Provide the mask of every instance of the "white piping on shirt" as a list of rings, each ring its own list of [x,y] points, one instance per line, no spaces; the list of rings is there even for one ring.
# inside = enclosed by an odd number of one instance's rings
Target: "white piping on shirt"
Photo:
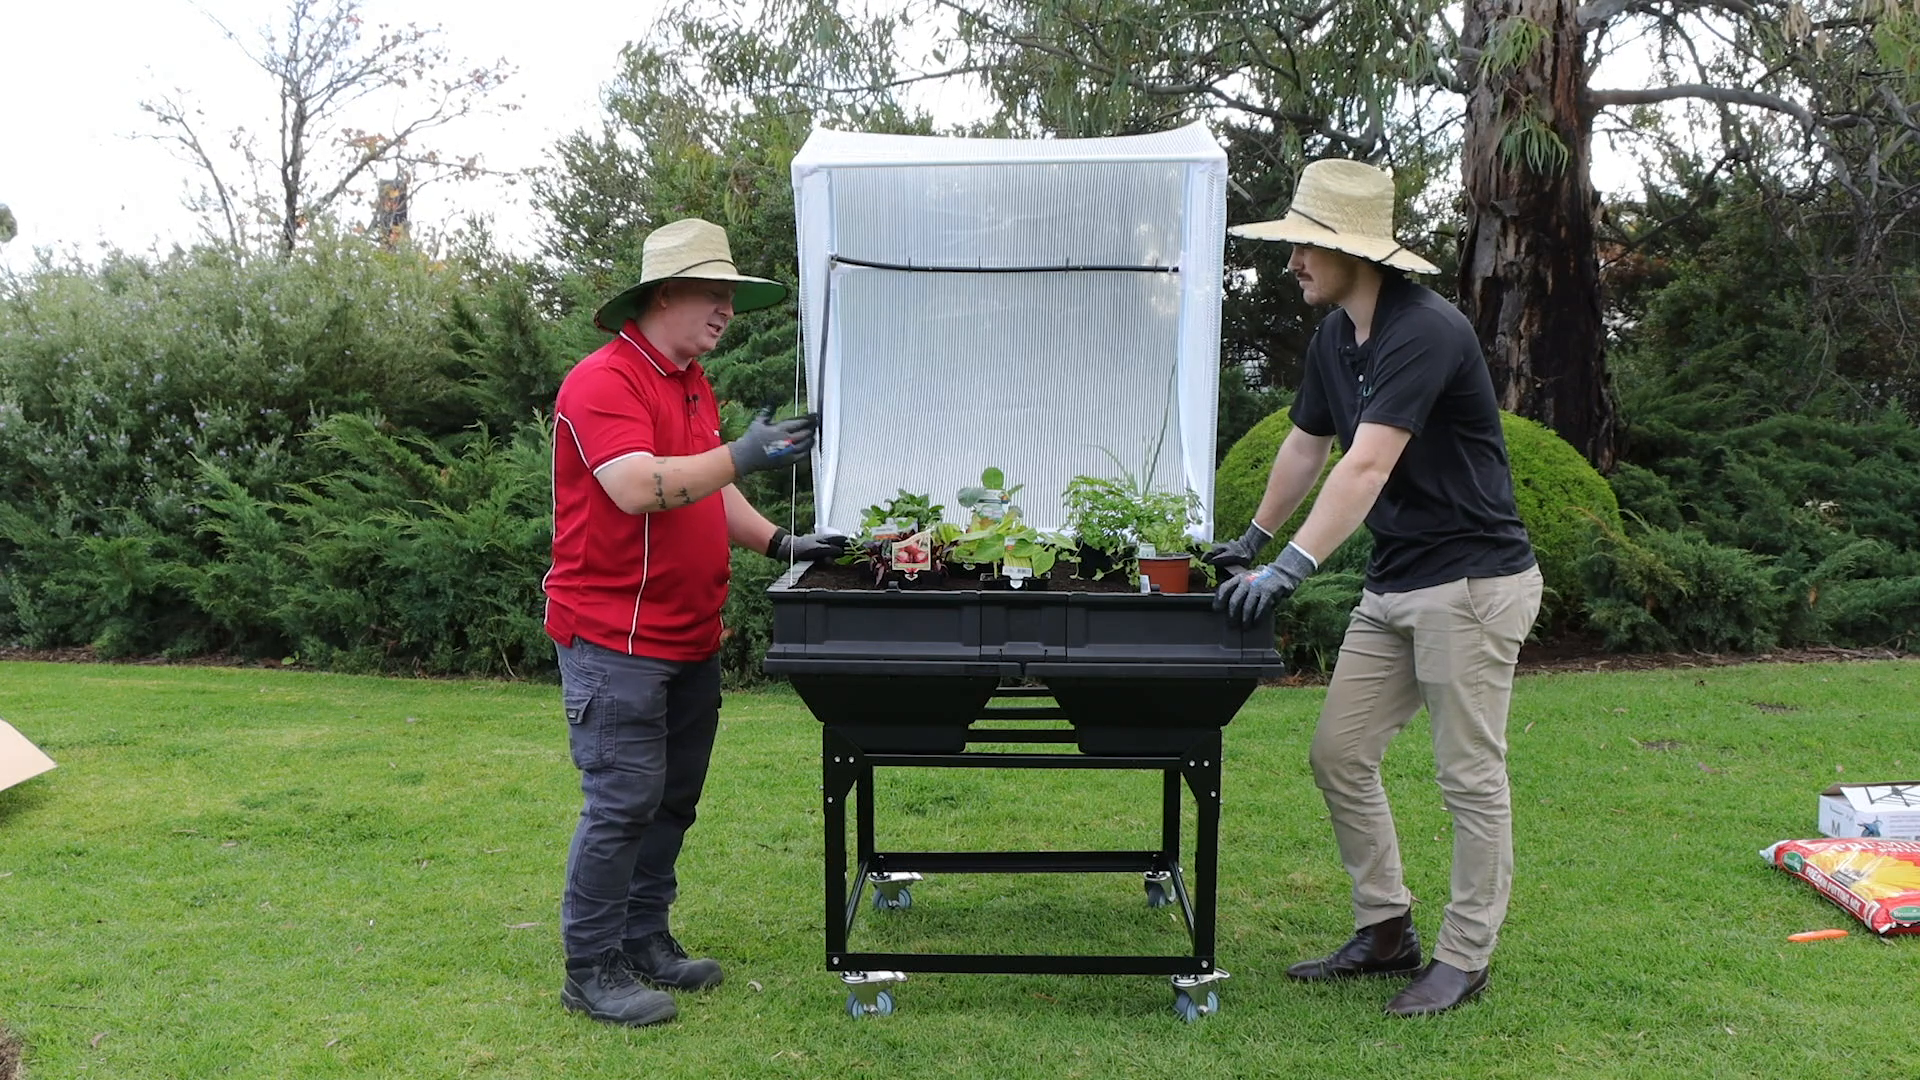
[[[654,457],[650,451],[633,451],[608,460],[600,466],[591,470],[597,478],[600,473],[617,463],[633,457]]]
[[[618,336],[629,344],[644,357],[663,376],[669,375],[646,349],[622,330]]]
[[[558,463],[556,455],[550,466],[550,521],[557,520],[557,483]],[[555,566],[550,562],[549,570],[542,577],[541,590],[544,596],[542,626],[551,625],[551,596],[547,592],[547,585]],[[569,423],[570,431],[573,426]],[[576,447],[578,443],[576,435]]]
[[[573,424],[565,415],[556,410],[556,418],[567,425],[569,433],[583,464],[591,470],[591,466],[588,460]]]
[[[652,515],[646,515],[643,519],[643,555],[642,578],[639,589],[636,593],[627,651],[628,655],[634,655],[634,639],[636,635],[641,603],[648,577],[650,557],[650,530]]]

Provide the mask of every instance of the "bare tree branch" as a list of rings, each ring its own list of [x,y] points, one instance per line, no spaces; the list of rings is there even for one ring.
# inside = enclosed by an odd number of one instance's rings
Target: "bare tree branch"
[[[206,174],[213,187],[226,229],[228,242],[236,248],[242,247],[242,237],[236,215],[232,193],[187,115],[185,105],[176,97],[164,97],[156,101],[141,101],[138,108],[157,119],[165,134],[143,136],[157,141],[171,143],[185,152],[191,162],[199,166]]]
[[[200,9],[219,32],[273,82],[279,125],[270,163],[255,157],[251,140],[237,133],[232,146],[255,170],[251,198],[237,190],[213,149],[187,121],[187,108],[169,98],[141,104],[163,127],[161,138],[176,143],[210,180],[231,242],[245,242],[249,226],[238,208],[250,203],[260,209],[259,220],[274,223],[278,249],[291,253],[304,229],[382,165],[396,166],[412,182],[415,171],[432,176],[469,177],[485,172],[473,158],[445,158],[412,145],[424,133],[476,112],[483,98],[511,75],[505,61],[465,71],[454,70],[433,29],[373,27],[363,35],[362,0],[284,0],[278,26],[262,29],[259,44],[248,42],[212,14]],[[344,126],[376,97],[419,98],[425,89],[428,100],[404,122],[396,118],[390,128],[372,133]],[[270,181],[258,175],[263,168],[273,174]],[[404,100],[394,112],[406,117]]]
[[[1580,7],[1576,16],[1579,29],[1584,33],[1604,26],[1626,10],[1634,0],[1596,0]]]
[[[1641,89],[1593,90],[1588,92],[1587,99],[1594,107],[1608,107],[1650,104],[1689,99],[1712,101],[1758,107],[1792,116],[1804,129],[1811,130],[1819,124],[1805,107],[1776,95],[1743,88],[1714,86],[1702,84],[1676,84],[1670,86]]]

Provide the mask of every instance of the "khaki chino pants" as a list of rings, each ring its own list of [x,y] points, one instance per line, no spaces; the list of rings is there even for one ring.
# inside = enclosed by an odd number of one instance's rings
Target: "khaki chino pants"
[[[1408,912],[1412,898],[1405,885],[1394,823],[1379,774],[1387,744],[1424,704],[1429,711],[1438,783],[1454,823],[1451,895],[1433,957],[1471,972],[1486,966],[1508,906],[1513,868],[1510,798],[1506,765],[1508,710],[1518,652],[1539,611],[1543,580],[1537,567],[1509,577],[1468,579],[1404,593],[1365,593],[1351,617],[1312,744],[1310,761],[1330,812],[1343,863],[1352,880],[1356,929]]]

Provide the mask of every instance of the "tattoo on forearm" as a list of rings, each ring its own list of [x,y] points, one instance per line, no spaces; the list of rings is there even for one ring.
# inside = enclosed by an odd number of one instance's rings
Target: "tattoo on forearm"
[[[679,505],[684,506],[691,505],[695,500],[688,488],[683,486],[677,493],[679,500]]]
[[[653,475],[654,487],[654,502],[662,509],[668,508],[663,474],[656,471]]]

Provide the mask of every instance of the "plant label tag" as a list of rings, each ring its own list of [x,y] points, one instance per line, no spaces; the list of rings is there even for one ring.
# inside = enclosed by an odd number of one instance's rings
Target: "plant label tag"
[[[932,569],[932,534],[930,529],[894,541],[891,548],[891,568],[910,576]]]
[[[1009,537],[1003,548],[1002,573],[1011,582],[1016,583],[1021,580],[1032,578],[1034,574],[1031,554],[1016,554],[1014,550],[1017,541]]]
[[[971,531],[981,531],[992,528],[998,524],[1007,516],[1010,501],[1004,492],[996,493],[997,498],[986,500],[973,504],[972,511]]]

